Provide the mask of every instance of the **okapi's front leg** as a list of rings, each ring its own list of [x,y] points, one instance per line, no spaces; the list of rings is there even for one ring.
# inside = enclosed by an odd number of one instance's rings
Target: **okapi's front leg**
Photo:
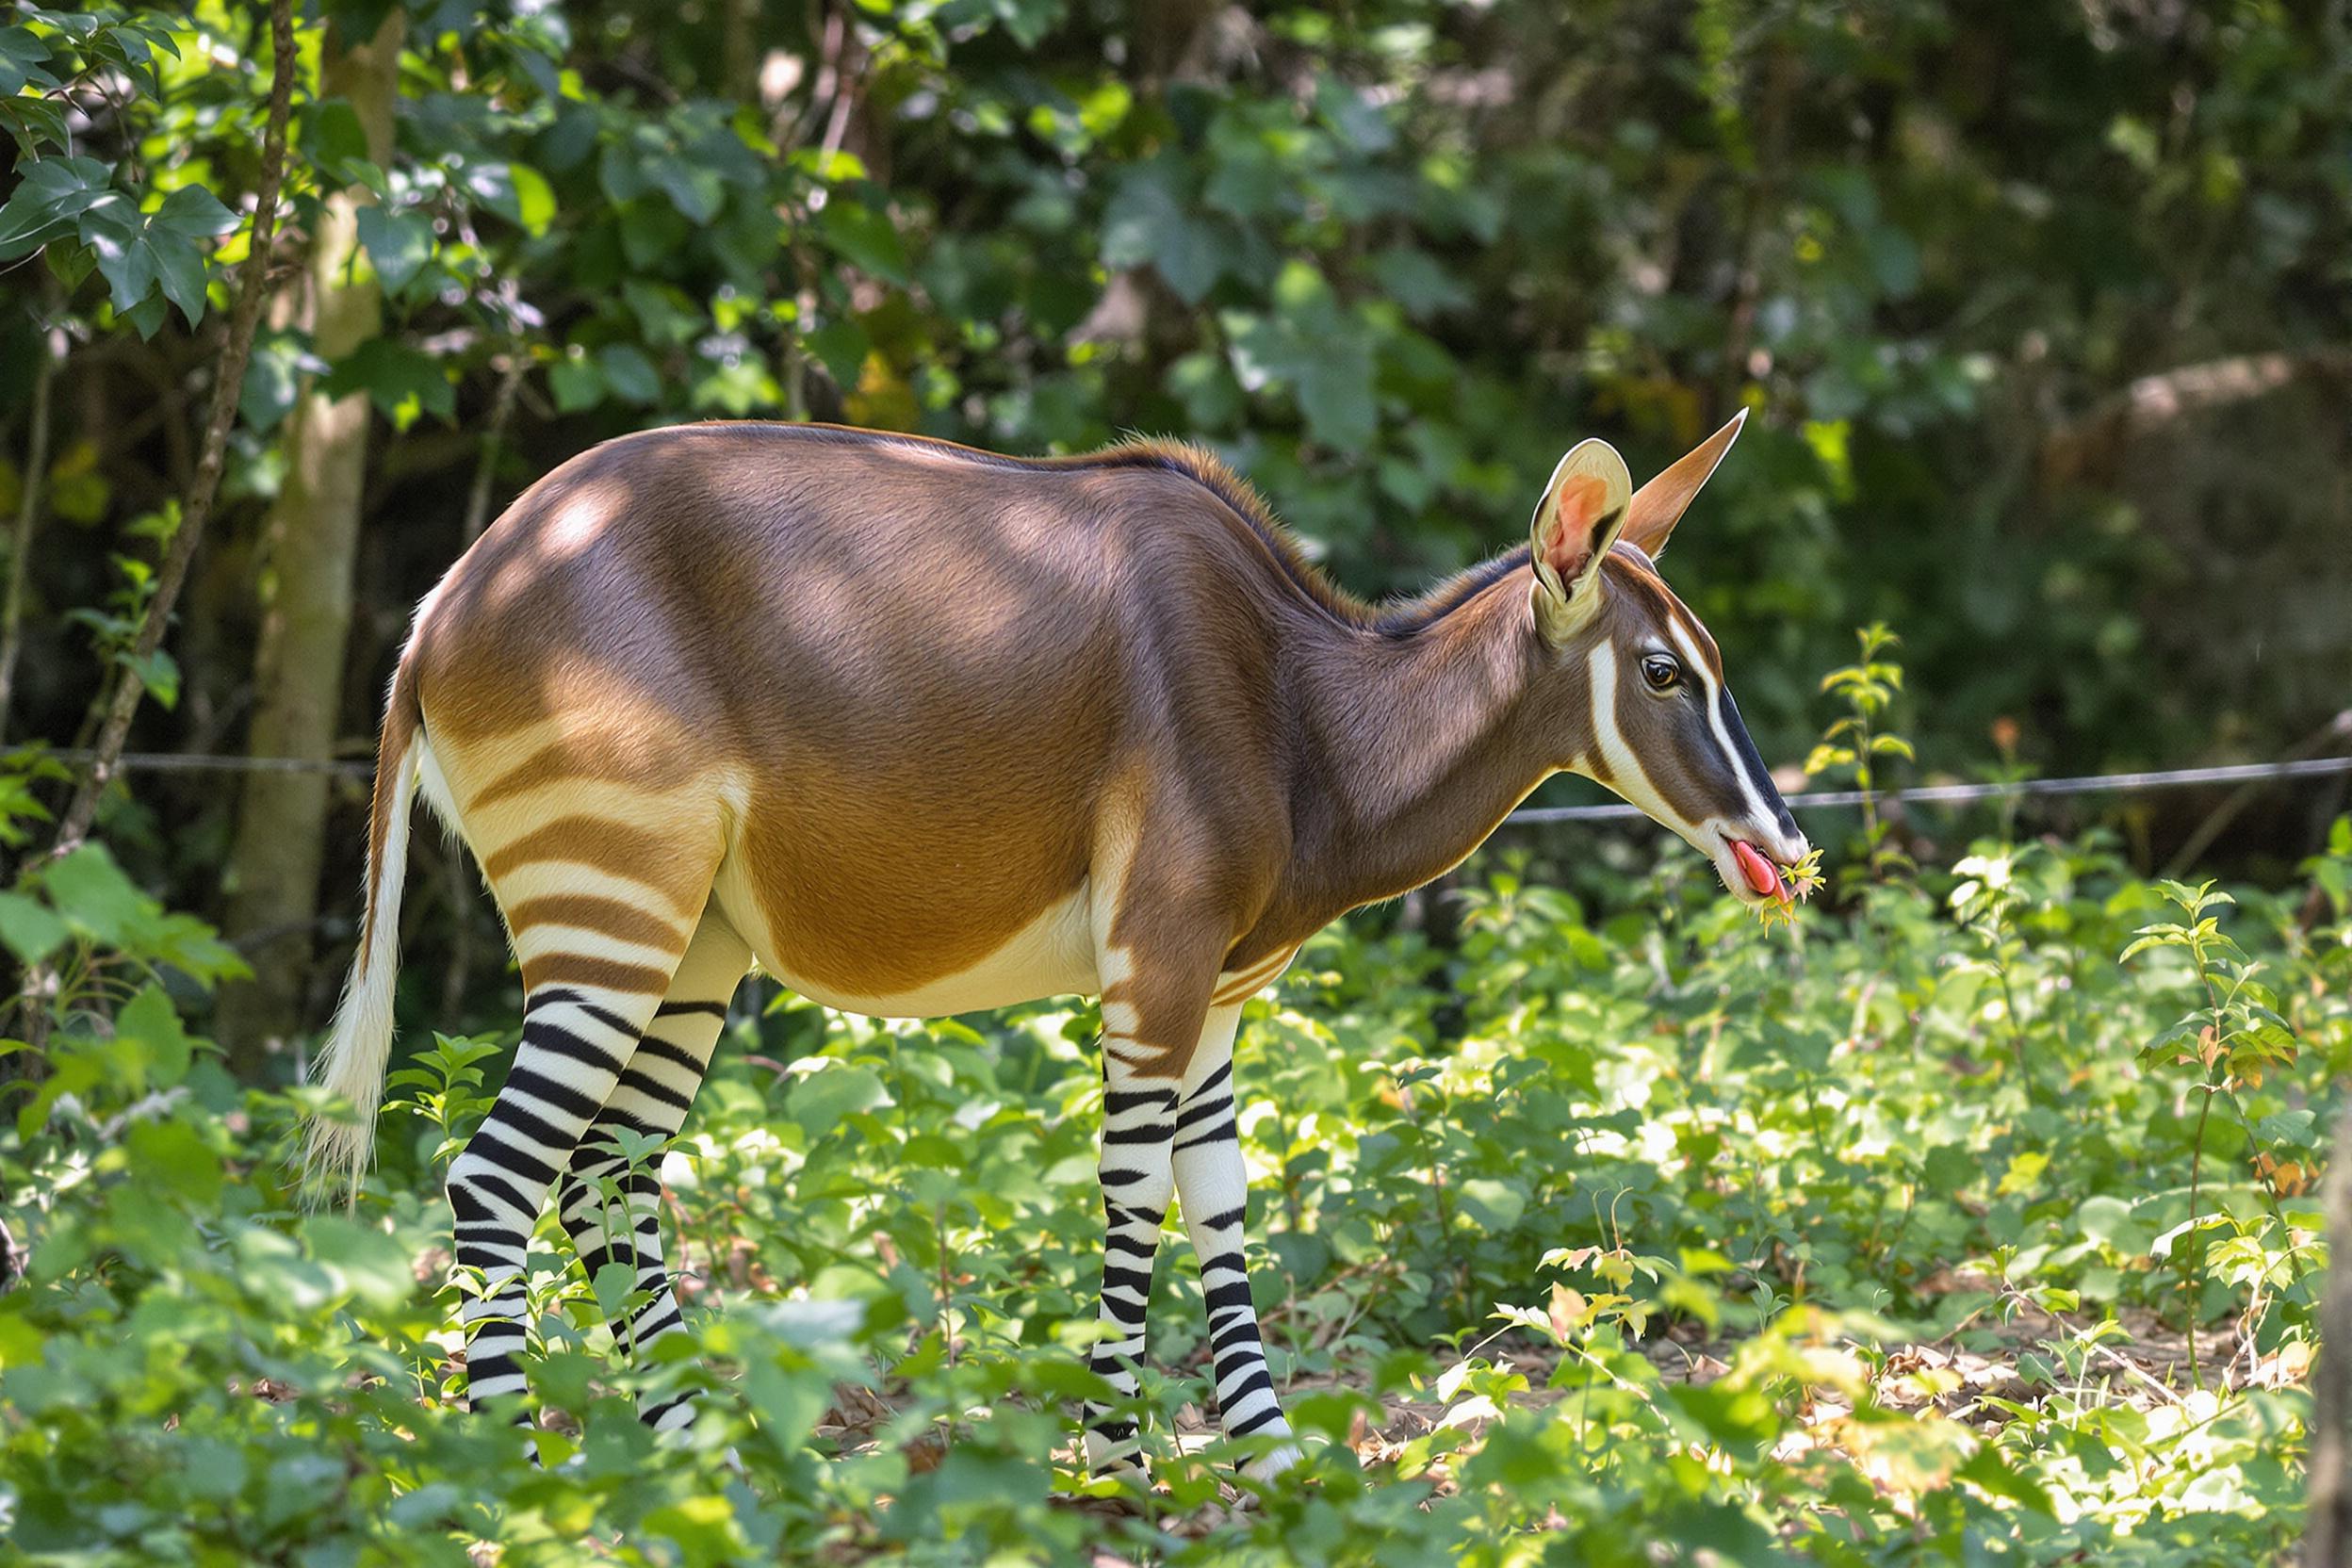
[[[1123,1399],[1137,1390],[1136,1365],[1146,1344],[1146,1315],[1159,1237],[1175,1184],[1173,1159],[1178,1106],[1199,1043],[1219,1029],[1229,1041],[1238,1010],[1208,1011],[1216,967],[1215,941],[1203,939],[1190,961],[1154,962],[1123,950],[1106,950],[1102,956],[1106,982],[1102,999],[1105,1117],[1099,1173],[1106,1227],[1099,1320],[1103,1329],[1089,1364]],[[1085,1409],[1085,1446],[1090,1473],[1142,1475],[1141,1440],[1135,1419],[1091,1400]]]
[[[1208,1322],[1218,1417],[1228,1437],[1288,1438],[1291,1430],[1282,1411],[1265,1356],[1244,1255],[1248,1178],[1237,1134],[1236,1101],[1232,1056],[1235,1022],[1228,1021],[1220,1040],[1204,1037],[1178,1111],[1172,1164],[1183,1217],[1199,1262]],[[1295,1445],[1282,1442],[1245,1467],[1253,1478],[1268,1478],[1291,1467],[1300,1456]],[[1211,1015],[1238,1019],[1238,1007]]]

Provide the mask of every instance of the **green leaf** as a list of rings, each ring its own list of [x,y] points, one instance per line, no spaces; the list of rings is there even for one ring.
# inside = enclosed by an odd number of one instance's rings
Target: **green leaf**
[[[887,216],[838,192],[818,216],[818,230],[829,247],[855,266],[888,282],[903,286],[910,281],[907,258],[900,237]]]
[[[735,1507],[727,1497],[715,1494],[692,1496],[655,1509],[645,1514],[639,1527],[646,1537],[670,1544],[687,1568],[710,1568],[743,1560],[744,1540],[735,1521]]]
[[[662,398],[662,384],[655,366],[641,349],[627,343],[610,344],[596,351],[596,365],[612,392],[624,400],[643,406],[658,405]]]
[[[620,1319],[629,1296],[637,1287],[637,1274],[634,1263],[616,1259],[604,1265],[596,1270],[591,1282],[593,1291],[602,1315],[609,1321]]]
[[[293,407],[301,393],[303,377],[324,375],[331,367],[311,350],[306,335],[281,332],[257,340],[250,355],[239,404],[240,417],[256,432],[266,433],[275,427]]]
[[[1102,217],[1100,254],[1104,268],[1117,271],[1151,265],[1184,302],[1195,304],[1206,296],[1225,268],[1217,227],[1189,213],[1182,191],[1183,180],[1174,154],[1163,154],[1153,161],[1126,170]]]
[[[179,308],[191,330],[201,322],[206,304],[206,276],[204,257],[193,243],[179,234],[151,229],[146,240],[164,297]]]
[[[124,875],[102,844],[84,843],[45,869],[41,877],[50,904],[74,929],[105,945],[121,947],[152,908],[151,901]]]
[[[592,408],[603,401],[608,390],[598,363],[582,353],[576,352],[550,366],[549,382],[559,414],[571,414]]]
[[[150,217],[150,224],[192,240],[211,238],[236,231],[241,220],[204,188],[188,184],[172,190]]]
[[[0,891],[0,939],[22,964],[29,966],[45,959],[68,939],[71,934],[67,924],[41,902],[23,893]]]
[[[181,684],[180,671],[176,662],[167,649],[158,646],[143,656],[127,651],[120,656],[123,665],[138,675],[148,694],[167,710],[175,706]]]
[[[169,996],[160,986],[148,985],[116,1016],[115,1028],[117,1041],[137,1048],[148,1088],[174,1086],[185,1078],[192,1054],[192,1043]]]
[[[122,318],[139,333],[142,340],[152,339],[160,329],[170,307],[162,294],[152,292],[122,314]]]
[[[0,97],[13,98],[29,86],[39,90],[54,90],[60,85],[57,77],[43,67],[52,55],[49,47],[41,38],[24,25],[0,26]]]
[[[107,282],[116,310],[127,312],[153,293],[157,276],[153,253],[147,243],[144,219],[128,196],[107,190],[80,214],[77,228],[80,239],[95,253],[98,270]]]
[[[45,158],[24,167],[18,188],[0,212],[0,261],[24,254],[63,235],[74,232],[79,216],[111,193],[108,168],[93,159],[69,156]]]
[[[1527,1200],[1526,1191],[1517,1185],[1488,1178],[1472,1178],[1462,1183],[1459,1188],[1461,1213],[1489,1234],[1507,1232],[1513,1228],[1525,1212]]]
[[[1307,433],[1324,447],[1338,452],[1357,454],[1370,445],[1377,432],[1378,411],[1374,394],[1374,368],[1370,344],[1359,335],[1325,341],[1323,351],[1313,356],[1295,379],[1295,395],[1306,421]]]
[[[1469,304],[1474,297],[1469,287],[1425,251],[1407,246],[1393,246],[1371,256],[1368,269],[1381,291],[1396,301],[1412,317],[1422,318]]]
[[[509,166],[514,197],[514,220],[530,235],[537,237],[546,233],[556,213],[556,201],[548,181],[537,170],[517,162]]]
[[[330,97],[314,102],[302,110],[297,143],[319,169],[339,175],[348,161],[368,158],[370,151],[365,129],[353,106],[344,97]]]
[[[2153,1229],[2134,1216],[2132,1203],[2122,1199],[2107,1195],[2094,1195],[2084,1199],[2076,1210],[2077,1221],[2084,1236],[2108,1245],[2130,1258],[2145,1253],[2154,1238]]]
[[[439,363],[421,350],[390,338],[376,338],[365,344],[332,368],[321,387],[328,396],[339,398],[353,391],[366,390],[374,403],[401,431],[413,423],[420,412],[430,412],[446,420],[454,417],[455,392]]]
[[[855,1065],[836,1063],[810,1073],[793,1086],[785,1112],[813,1138],[831,1131],[845,1116],[882,1104],[889,1097],[881,1079],[870,1070]]]
[[[366,248],[385,290],[396,299],[432,258],[435,237],[430,218],[418,212],[393,213],[380,204],[359,207],[355,224],[358,240]]]
[[[1982,1444],[1971,1457],[1953,1473],[1958,1478],[1995,1496],[2013,1501],[2048,1517],[2057,1518],[2055,1503],[2040,1482],[2013,1467],[1989,1440]]]
[[[845,315],[835,318],[804,338],[805,346],[823,362],[838,386],[850,387],[857,385],[864,361],[871,351],[871,340],[861,325],[852,317]]]
[[[664,155],[645,159],[642,169],[645,179],[668,197],[679,215],[694,225],[707,225],[716,217],[725,198],[725,184],[719,172],[683,155]]]
[[[1068,11],[1068,0],[983,0],[985,11],[998,22],[1023,50],[1034,49],[1064,20]]]
[[[222,1160],[184,1119],[133,1119],[124,1135],[124,1149],[130,1168],[139,1181],[199,1214],[217,1202],[223,1184]],[[159,1082],[176,1083],[176,1076]]]
[[[17,145],[22,158],[39,158],[44,146],[63,146],[70,143],[64,105],[46,99],[24,96],[0,99],[0,125],[5,125]]]

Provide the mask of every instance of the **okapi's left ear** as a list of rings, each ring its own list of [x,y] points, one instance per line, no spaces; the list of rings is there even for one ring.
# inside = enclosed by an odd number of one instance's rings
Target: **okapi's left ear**
[[[1625,527],[1631,495],[1630,475],[1621,455],[1606,441],[1588,438],[1570,450],[1556,468],[1533,518],[1531,534],[1535,616],[1539,632],[1557,647],[1588,622],[1597,599],[1600,563]]]
[[[1654,559],[1661,553],[1674,527],[1739,434],[1749,411],[1743,408],[1704,443],[1651,480],[1633,497],[1624,538]]]

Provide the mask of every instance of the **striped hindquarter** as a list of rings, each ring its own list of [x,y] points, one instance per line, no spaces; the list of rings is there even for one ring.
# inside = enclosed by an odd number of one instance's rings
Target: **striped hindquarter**
[[[724,1021],[725,1003],[749,966],[749,948],[707,901],[723,846],[715,800],[702,792],[635,800],[615,790],[587,791],[558,774],[541,774],[523,791],[481,790],[460,819],[509,926],[525,989],[523,1035],[504,1087],[448,1174],[459,1267],[474,1284],[465,1307],[468,1396],[475,1406],[523,1395],[528,1241],[550,1195],[562,1183],[561,1213],[590,1272],[618,1255],[608,1237],[623,1236],[648,1300],[614,1330],[620,1343],[638,1348],[678,1323],[659,1242],[658,1177],[625,1167],[608,1135],[613,1129],[666,1138],[682,1121]],[[647,1417],[680,1425],[685,1414],[657,1408]]]

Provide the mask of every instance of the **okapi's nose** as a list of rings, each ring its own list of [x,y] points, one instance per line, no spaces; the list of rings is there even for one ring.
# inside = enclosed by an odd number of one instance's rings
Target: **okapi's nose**
[[[1718,734],[1726,744],[1740,796],[1738,806],[1718,822],[1723,843],[1713,854],[1725,885],[1734,892],[1764,900],[1783,896],[1787,881],[1782,871],[1805,859],[1811,850],[1754,744],[1727,690],[1719,694],[1723,722]]]

